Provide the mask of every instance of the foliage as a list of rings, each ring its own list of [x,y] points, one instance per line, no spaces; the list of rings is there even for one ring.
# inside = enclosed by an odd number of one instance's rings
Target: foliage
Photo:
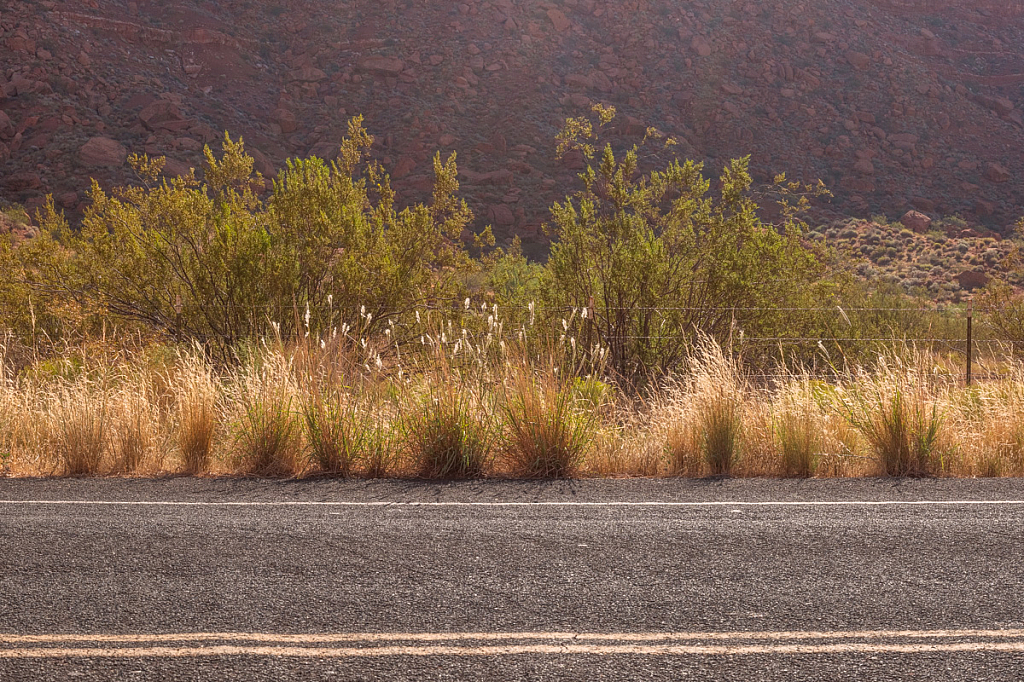
[[[608,363],[620,376],[629,377],[668,372],[685,360],[687,349],[702,332],[723,343],[742,332],[751,336],[771,335],[785,325],[787,317],[780,308],[808,300],[822,271],[818,257],[801,242],[801,225],[787,209],[785,222],[777,227],[760,221],[750,191],[752,183],[746,158],[732,161],[723,171],[716,196],[710,196],[712,183],[704,177],[702,163],[671,161],[661,170],[641,171],[640,147],[634,146],[618,157],[608,143],[597,161],[580,174],[583,189],[552,208],[553,229],[558,241],[552,245],[544,291],[549,306],[587,310],[586,324],[609,351]],[[596,152],[588,140],[595,136],[591,124],[578,120],[569,120],[559,150],[578,149],[593,161]],[[600,112],[603,121],[608,119],[607,111]]]
[[[60,318],[74,317],[58,310],[62,301],[72,303],[84,320],[115,319],[211,345],[225,358],[239,341],[264,335],[272,326],[283,335],[313,324],[328,328],[346,323],[367,333],[417,303],[452,298],[461,288],[459,275],[472,265],[459,239],[472,216],[464,201],[457,199],[458,181],[454,155],[444,162],[436,156],[433,202],[397,210],[388,178],[376,164],[365,161],[372,140],[356,117],[351,123],[338,160],[329,163],[317,158],[289,161],[265,202],[258,194],[264,183],[242,145],[226,136],[220,159],[207,146],[204,181],[189,176],[158,180],[163,159],[131,158],[140,183],[106,193],[94,182],[80,232],[72,229],[49,201],[39,215],[42,237],[15,254],[5,246],[0,257],[8,262],[16,255],[25,284]]]

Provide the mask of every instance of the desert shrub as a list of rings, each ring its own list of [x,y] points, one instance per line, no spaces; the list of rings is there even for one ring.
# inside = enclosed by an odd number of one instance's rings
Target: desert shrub
[[[142,182],[136,186],[119,188],[108,194],[94,182],[80,230],[72,230],[50,201],[40,213],[41,236],[25,247],[0,249],[0,259],[19,269],[34,297],[40,319],[78,317],[97,326],[107,317],[211,345],[223,361],[229,360],[235,344],[275,332],[285,335],[312,327],[327,329],[360,320],[361,332],[368,335],[430,290],[433,297],[444,298],[461,290],[460,275],[472,267],[460,236],[472,217],[466,203],[456,198],[458,183],[454,155],[446,162],[435,156],[435,189],[432,202],[397,210],[388,178],[366,158],[372,141],[357,117],[351,123],[338,160],[330,163],[316,158],[289,161],[265,202],[253,189],[264,184],[242,144],[225,137],[220,158],[207,146],[203,181],[191,175],[171,180],[158,180],[163,160],[133,156],[132,163]]]
[[[557,241],[551,246],[545,291],[550,306],[573,309],[593,308],[576,337],[591,328],[603,348],[608,348],[607,366],[622,377],[641,377],[668,371],[682,364],[698,330],[724,342],[738,326],[754,335],[797,323],[792,315],[783,316],[778,309],[807,299],[822,271],[817,257],[801,243],[802,226],[788,210],[783,225],[766,225],[757,216],[757,206],[750,196],[751,181],[747,159],[735,160],[722,171],[718,196],[709,196],[711,185],[699,163],[672,161],[664,169],[644,173],[641,169],[641,149],[636,146],[618,157],[609,144],[595,160],[593,123],[586,119],[569,119],[561,137],[560,150],[577,149],[593,162],[582,175],[583,189],[551,209]],[[596,108],[604,124],[610,120],[612,111]]]

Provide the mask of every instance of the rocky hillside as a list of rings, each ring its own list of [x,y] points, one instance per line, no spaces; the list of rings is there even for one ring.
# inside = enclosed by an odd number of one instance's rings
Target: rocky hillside
[[[6,0],[0,7],[0,194],[31,207],[51,192],[65,209],[80,210],[90,175],[105,185],[130,180],[126,154],[141,152],[168,157],[167,173],[179,173],[198,164],[203,143],[216,142],[224,130],[243,137],[266,176],[288,156],[333,155],[350,116],[362,112],[403,197],[422,199],[430,185],[434,150],[458,150],[464,188],[481,222],[493,223],[500,238],[519,233],[533,252],[543,251],[546,207],[571,188],[580,159],[555,160],[552,139],[566,117],[585,113],[595,101],[615,105],[620,113],[615,133],[624,139],[652,125],[680,139],[682,152],[717,169],[730,157],[749,153],[759,178],[781,171],[806,180],[823,179],[836,194],[819,219],[880,214],[896,219],[912,208],[936,218],[956,214],[969,224],[1002,231],[1022,212],[1024,156],[1024,8],[1019,2],[940,0],[466,0],[449,3],[413,0]]]

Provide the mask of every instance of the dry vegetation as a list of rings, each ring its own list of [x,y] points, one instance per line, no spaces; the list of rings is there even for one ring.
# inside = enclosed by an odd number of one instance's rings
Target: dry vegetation
[[[338,337],[287,344],[269,341],[246,349],[235,362],[215,368],[197,348],[112,353],[79,349],[59,361],[47,360],[14,374],[7,362],[0,391],[0,464],[9,475],[147,475],[166,474],[460,478],[487,476],[542,477],[591,476],[1024,476],[1024,365],[1001,364],[1000,377],[969,388],[943,370],[942,359],[903,348],[879,358],[872,366],[840,370],[827,381],[781,369],[772,377],[745,374],[738,357],[709,340],[691,350],[686,370],[644,389],[619,387],[597,366],[582,361],[570,340],[531,349],[493,339],[425,334],[415,348]]]

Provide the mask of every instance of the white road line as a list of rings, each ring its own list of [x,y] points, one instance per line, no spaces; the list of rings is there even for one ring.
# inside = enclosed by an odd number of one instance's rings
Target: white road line
[[[760,640],[779,641],[847,639],[897,640],[916,639],[1024,639],[1024,629],[944,629],[938,630],[743,631],[635,632],[596,632],[538,631],[514,632],[442,632],[288,633],[204,632],[117,634],[59,633],[51,634],[0,634],[0,644],[35,644],[46,645],[76,643],[147,643],[220,641],[301,644],[348,642],[367,644],[406,642],[457,642],[538,640],[634,642],[653,641],[741,641]]]
[[[34,648],[0,649],[0,659],[81,658],[188,658],[212,656],[239,656],[317,658],[357,658],[401,656],[474,656],[535,655],[626,655],[641,656],[796,655],[904,653],[911,654],[969,652],[1024,652],[1024,641],[981,641],[975,642],[915,643],[901,644],[848,642],[824,644],[716,645],[611,645],[565,644],[466,646],[402,646],[326,648],[320,647],[268,646],[241,646],[221,645],[198,647],[81,648]]]
[[[396,501],[123,501],[101,500],[57,500],[37,499],[33,500],[0,500],[0,505],[69,505],[92,506],[165,506],[197,507],[433,507],[694,507],[858,507],[917,506],[1024,506],[1024,500],[949,500],[821,501],[704,501],[684,502],[680,501],[592,502],[573,501],[493,502],[448,501],[438,502]]]

